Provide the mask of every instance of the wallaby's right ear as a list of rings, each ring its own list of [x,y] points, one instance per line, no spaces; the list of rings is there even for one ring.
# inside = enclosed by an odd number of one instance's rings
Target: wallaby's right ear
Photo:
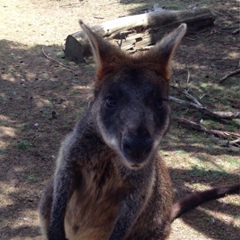
[[[171,73],[170,69],[171,63],[171,61],[180,42],[185,34],[187,29],[187,25],[184,23],[177,28],[169,34],[167,35],[150,50],[145,56],[145,62],[150,63],[152,67],[164,77],[169,80]]]
[[[79,19],[79,23],[83,30],[87,36],[91,45],[93,53],[97,66],[97,75],[99,80],[101,80],[104,75],[121,64],[126,61],[126,54],[116,47],[112,45],[104,39],[95,33],[87,26],[80,20]]]

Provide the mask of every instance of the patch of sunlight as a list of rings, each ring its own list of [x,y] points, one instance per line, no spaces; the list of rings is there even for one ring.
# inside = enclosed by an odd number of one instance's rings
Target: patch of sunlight
[[[220,221],[224,221],[224,222],[226,225],[229,224],[233,225],[235,227],[240,227],[240,223],[239,212],[237,215],[237,213],[233,215],[227,214],[228,213],[227,211],[225,212],[217,211],[216,209],[212,211],[200,206],[200,210],[210,216],[211,220],[213,223],[219,220]],[[217,200],[219,201],[223,200],[221,199]],[[224,207],[224,202],[223,204],[223,209]],[[240,204],[236,205],[238,207],[239,205]]]
[[[198,160],[197,156],[192,155],[194,154],[188,153],[186,159],[187,163],[193,166],[196,166],[194,165],[199,164],[199,158]]]
[[[204,65],[196,64],[190,64],[189,67],[194,68],[196,71],[196,69],[199,70],[203,70],[207,69],[208,66]]]
[[[4,115],[0,115],[0,121],[4,121],[9,122],[10,120],[10,118],[9,117]]]
[[[231,52],[228,54],[228,58],[233,59],[239,59],[240,55],[240,53],[236,52]]]
[[[37,75],[36,73],[28,72],[26,74],[26,78],[29,79],[34,79],[38,76]]]
[[[14,76],[10,74],[5,74],[3,79],[2,77],[2,80],[8,81],[13,83],[17,82],[17,78]]]
[[[87,86],[77,85],[78,86],[73,86],[72,89],[75,90],[81,90],[92,89],[92,86],[88,85]]]
[[[14,172],[21,172],[25,171],[23,167],[17,166],[18,167],[14,167],[13,171],[14,169]]]
[[[0,196],[1,208],[4,208],[10,206],[14,204],[14,201],[10,198],[12,197],[7,197],[7,195],[1,193]],[[3,192],[2,189],[1,192]]]
[[[38,98],[40,99],[34,99],[37,100],[36,105],[38,108],[46,107],[47,106],[51,106],[52,104],[50,100],[46,99]]]
[[[185,69],[187,73],[186,64],[184,63],[178,62],[173,60],[175,69],[177,70],[180,69]]]
[[[25,209],[17,219],[12,224],[12,228],[19,228],[19,226],[32,226],[30,227],[37,226],[35,227],[39,226],[39,219],[38,214],[36,210]]]
[[[193,154],[189,153],[188,153],[183,150],[177,150],[179,151],[170,152],[172,151],[167,151],[161,152],[161,154],[165,162],[168,167],[174,168],[176,167],[180,169],[184,169],[187,167],[193,167],[199,164],[198,159],[191,155]]]
[[[211,188],[213,187],[209,187],[209,185],[202,183],[204,182],[198,183],[200,182],[192,183],[185,182],[184,185],[184,186],[192,191],[192,192],[201,191],[209,190]]]
[[[5,93],[0,93],[0,97],[3,98],[7,97],[6,96]],[[1,115],[0,114],[0,116],[1,116]]]
[[[237,168],[240,168],[240,164],[239,157],[225,156],[224,155],[220,157],[215,161],[218,166],[228,171],[232,171]]]
[[[0,137],[6,136],[9,137],[15,137],[16,135],[16,130],[14,128],[10,127],[0,126]]]
[[[7,195],[0,194],[0,198],[1,206],[2,210],[3,208],[7,208],[13,205],[14,205],[14,201],[10,198],[12,197],[5,196]]]
[[[17,190],[16,189],[10,182],[10,184],[8,183],[4,183],[2,182],[0,186],[0,197],[1,207],[6,207],[10,205],[14,204],[14,203],[11,196],[8,197],[9,193],[13,193]]]

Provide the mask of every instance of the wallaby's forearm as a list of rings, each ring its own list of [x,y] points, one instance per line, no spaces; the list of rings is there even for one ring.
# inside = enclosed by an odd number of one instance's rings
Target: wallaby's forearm
[[[55,181],[53,193],[53,200],[51,214],[49,230],[48,228],[47,233],[48,240],[66,240],[65,236],[64,225],[64,221],[67,204],[71,196],[73,189],[73,182],[71,178],[70,174],[67,173],[65,168],[65,170],[58,170]]]
[[[124,199],[120,205],[116,222],[112,233],[109,239],[110,240],[119,240],[126,239],[126,235],[127,236],[129,231],[140,214],[145,202],[143,199],[145,198],[139,198],[140,194],[138,190],[134,193],[133,191],[127,199]],[[139,200],[136,205],[136,200],[134,199],[139,199]]]

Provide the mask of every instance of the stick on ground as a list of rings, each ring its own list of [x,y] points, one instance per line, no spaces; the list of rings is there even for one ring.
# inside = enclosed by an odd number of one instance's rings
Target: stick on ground
[[[219,83],[222,83],[230,77],[236,75],[240,73],[240,68],[237,69],[233,71],[228,74],[227,74],[222,78],[220,79]]]

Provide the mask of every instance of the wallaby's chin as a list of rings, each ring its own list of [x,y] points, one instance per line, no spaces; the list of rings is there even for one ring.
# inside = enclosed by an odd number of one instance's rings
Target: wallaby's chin
[[[147,157],[143,158],[144,157],[140,158],[129,158],[129,156],[124,156],[123,154],[123,156],[124,160],[123,158],[124,163],[128,168],[133,169],[139,169],[145,166],[149,159],[149,154]]]
[[[149,160],[150,158],[150,154],[143,156],[134,158],[130,156],[120,149],[119,150],[119,151],[122,163],[129,169],[134,169],[136,170],[141,168],[145,166]]]

